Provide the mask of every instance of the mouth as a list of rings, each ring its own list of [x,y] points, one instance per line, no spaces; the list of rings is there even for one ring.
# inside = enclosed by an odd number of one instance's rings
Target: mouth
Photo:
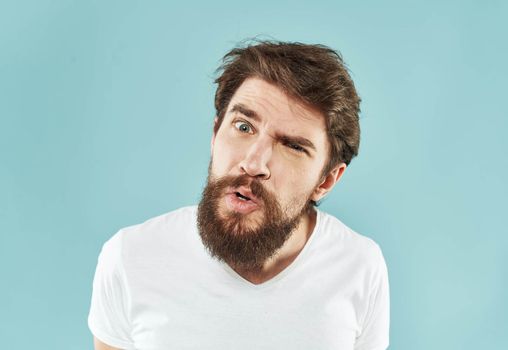
[[[232,194],[238,198],[239,200],[247,202],[252,202],[256,204],[260,204],[262,201],[257,198],[251,191],[250,188],[248,188],[243,186],[239,188],[232,189],[229,193]]]
[[[240,199],[246,201],[250,201],[251,199],[250,197],[243,195],[239,192],[235,192],[235,195]]]
[[[227,205],[230,210],[244,214],[247,214],[256,210],[260,209],[259,201],[257,197],[252,194],[249,189],[243,188],[238,188],[233,190],[233,189],[226,194],[226,201]]]

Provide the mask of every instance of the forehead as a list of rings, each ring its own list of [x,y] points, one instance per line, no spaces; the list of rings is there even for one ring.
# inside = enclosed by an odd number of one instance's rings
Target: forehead
[[[256,77],[252,77],[245,80],[242,84],[236,91],[228,106],[227,115],[231,115],[234,107],[239,105],[253,111],[258,118],[260,123],[267,127],[269,131],[288,133],[295,136],[300,136],[308,138],[317,146],[327,147],[325,118],[321,112],[287,94],[281,89],[275,85]]]

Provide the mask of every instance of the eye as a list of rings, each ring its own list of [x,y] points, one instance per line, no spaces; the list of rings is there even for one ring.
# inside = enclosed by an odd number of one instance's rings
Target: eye
[[[288,143],[287,145],[286,143],[286,146],[293,150],[297,151],[298,152],[306,152],[306,150],[304,148],[297,144],[292,143]]]
[[[245,122],[241,121],[238,121],[234,123],[235,128],[239,130],[240,132],[245,133],[252,133],[252,129],[251,125]]]

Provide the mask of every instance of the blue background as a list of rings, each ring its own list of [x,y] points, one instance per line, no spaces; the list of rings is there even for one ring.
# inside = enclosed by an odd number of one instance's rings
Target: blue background
[[[222,1],[213,2],[51,1],[5,1],[0,4],[0,301],[0,340],[4,349],[91,349],[93,340],[86,323],[96,259],[103,243],[120,228],[198,201],[205,181],[213,116],[214,72],[223,54],[243,39],[259,35],[264,38],[325,44],[341,51],[363,100],[361,117],[362,141],[359,157],[354,160],[334,192],[321,206],[357,231],[376,240],[382,248],[389,268],[392,306],[391,349],[507,349],[508,314],[508,242],[506,224],[508,124],[506,111],[508,46],[507,1],[386,1],[382,2]]]

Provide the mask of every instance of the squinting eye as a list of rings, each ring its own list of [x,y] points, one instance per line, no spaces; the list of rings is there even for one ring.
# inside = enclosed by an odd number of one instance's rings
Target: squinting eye
[[[234,124],[237,129],[241,132],[246,133],[250,133],[252,130],[250,125],[244,122],[240,121],[239,121]]]
[[[288,146],[288,147],[298,152],[305,152],[305,149],[302,147],[296,144],[290,144],[292,143],[286,145]]]

